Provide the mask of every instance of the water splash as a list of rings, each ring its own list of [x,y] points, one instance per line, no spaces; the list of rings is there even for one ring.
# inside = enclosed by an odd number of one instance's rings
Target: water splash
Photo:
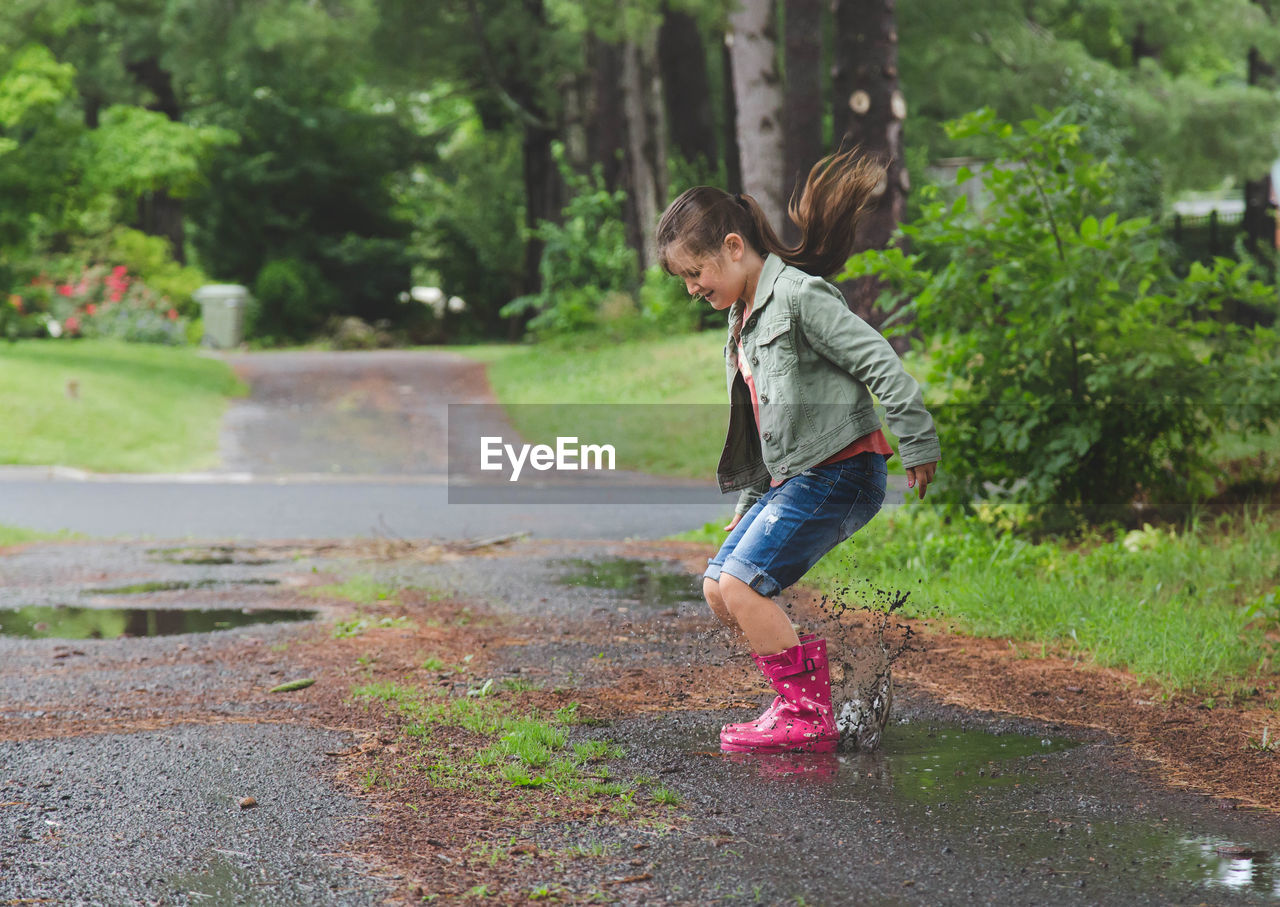
[[[822,594],[817,605],[819,615],[817,633],[826,638],[832,681],[832,697],[843,749],[868,752],[878,748],[890,716],[893,700],[892,664],[916,647],[913,627],[898,620],[897,614],[908,601],[910,593],[897,590],[871,589],[859,597],[849,585]]]

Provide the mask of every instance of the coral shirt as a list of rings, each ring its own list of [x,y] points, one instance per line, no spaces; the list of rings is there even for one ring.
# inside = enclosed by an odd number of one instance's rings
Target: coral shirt
[[[837,453],[815,465],[820,466],[830,465],[867,452],[879,453],[887,458],[893,456],[893,451],[881,429],[876,430],[857,439]],[[753,376],[740,338],[738,344],[738,366],[750,393],[757,430],[760,430],[759,401]],[[785,481],[774,478],[770,483],[771,487],[777,487]]]

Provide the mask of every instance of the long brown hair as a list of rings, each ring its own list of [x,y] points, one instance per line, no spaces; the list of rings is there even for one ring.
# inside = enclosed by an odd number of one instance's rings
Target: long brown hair
[[[855,148],[823,158],[810,171],[798,199],[793,195],[788,205],[788,215],[800,230],[801,240],[793,248],[782,243],[756,201],[749,195],[732,195],[714,187],[698,186],[683,192],[664,212],[655,231],[660,265],[670,274],[678,273],[672,258],[701,260],[718,254],[726,235],[737,232],[762,257],[769,252],[810,275],[825,277],[839,271],[852,253],[862,215],[872,200],[884,192],[885,166],[864,156]]]

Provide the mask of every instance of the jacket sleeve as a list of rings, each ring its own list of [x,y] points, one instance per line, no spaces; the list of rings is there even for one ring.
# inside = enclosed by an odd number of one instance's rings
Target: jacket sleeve
[[[906,371],[896,353],[882,335],[851,311],[838,291],[824,280],[811,277],[805,281],[794,311],[804,338],[814,350],[867,386],[885,408],[889,428],[898,438],[900,455],[905,468],[940,460],[940,445],[932,418],[925,407],[919,384]]]
[[[771,480],[767,477],[755,485],[743,489],[740,493],[738,502],[735,508],[735,515],[740,516],[748,512],[763,495],[769,490]]]

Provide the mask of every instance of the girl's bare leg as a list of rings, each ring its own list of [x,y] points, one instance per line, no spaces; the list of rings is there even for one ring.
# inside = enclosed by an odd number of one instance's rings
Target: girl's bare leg
[[[722,573],[719,582],[720,597],[729,614],[746,637],[754,652],[762,656],[776,654],[797,645],[799,641],[796,631],[783,610],[770,599],[757,593],[748,585],[735,577]]]
[[[725,626],[734,642],[743,639],[743,631],[731,614],[722,597],[718,581],[708,578],[704,578],[703,588],[704,596],[717,619]]]

